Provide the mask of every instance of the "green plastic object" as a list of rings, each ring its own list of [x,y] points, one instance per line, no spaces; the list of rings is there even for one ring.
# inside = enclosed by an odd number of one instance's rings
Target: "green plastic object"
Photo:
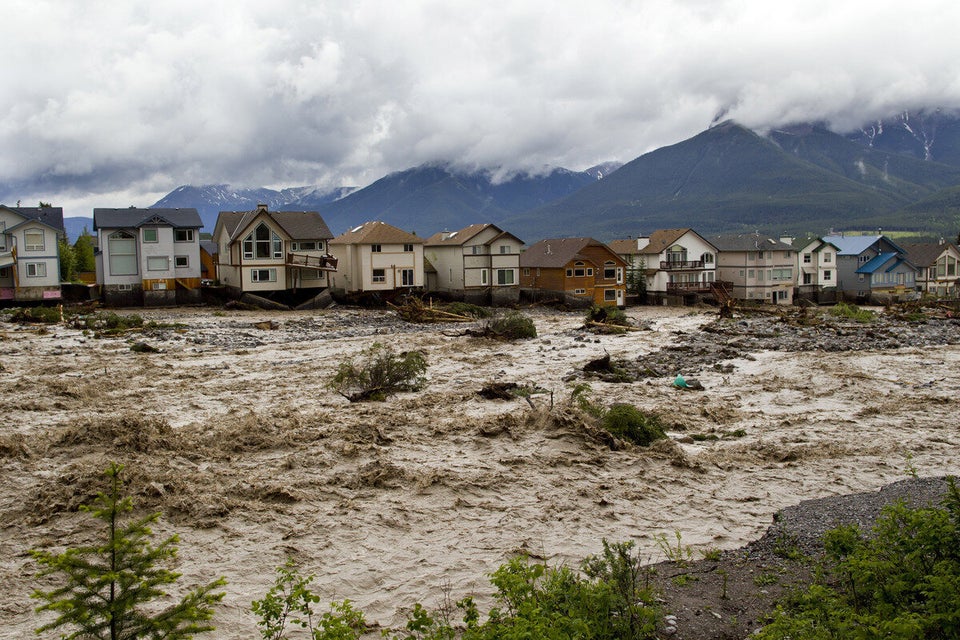
[[[674,386],[680,388],[688,388],[688,384],[682,375],[678,374],[675,379],[673,383]]]

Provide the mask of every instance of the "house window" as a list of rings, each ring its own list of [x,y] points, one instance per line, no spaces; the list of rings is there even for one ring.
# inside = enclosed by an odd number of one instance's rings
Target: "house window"
[[[382,252],[382,248],[380,244],[372,244],[371,247],[371,252],[378,253]]]
[[[277,277],[275,268],[271,268],[269,269],[255,269],[251,271],[251,281],[255,283],[262,282],[276,282]]]
[[[615,263],[611,261],[604,262],[603,278],[606,279],[611,280],[616,278],[616,268]]]
[[[593,268],[587,268],[586,273],[586,274],[588,277],[592,277],[594,275],[594,271]]]
[[[176,268],[189,268],[189,257],[184,255],[175,256],[174,261]]]
[[[871,256],[865,255],[860,255],[858,258],[858,263],[863,264],[867,262],[871,259]]]
[[[414,269],[401,269],[401,280],[402,286],[409,287],[414,286]]]
[[[169,258],[166,256],[155,256],[153,257],[148,257],[147,262],[147,271],[165,271],[169,269]]]
[[[586,294],[586,290],[581,288],[582,289],[575,289],[574,292],[575,295],[582,295]]]
[[[122,283],[117,285],[116,286],[116,290],[119,291],[126,291],[128,292],[133,290],[133,285],[128,283]]]
[[[754,279],[755,277],[755,270],[753,269],[749,269],[748,272],[747,277],[750,279]]]
[[[803,256],[803,263],[806,264],[811,264],[812,262],[812,254],[810,253],[804,253]]]
[[[134,236],[125,232],[119,231],[110,235],[108,239],[109,263],[110,271],[111,275],[136,275],[138,271],[136,247],[136,240]]]
[[[823,273],[823,280],[826,281],[831,281],[832,279],[832,272],[829,270],[825,270]]]
[[[380,268],[378,269],[372,269],[372,283],[385,283],[386,279],[385,274],[385,269]]]
[[[749,261],[755,261],[757,256],[756,252],[748,252],[748,253],[747,257]]]
[[[667,262],[678,264],[685,262],[687,258],[687,252],[686,248],[680,245],[675,245],[667,249]]]
[[[508,245],[501,245],[500,244],[499,249],[500,254],[506,254],[510,253],[510,249]]]
[[[39,262],[37,263],[26,263],[26,273],[27,277],[46,277],[46,263]]]
[[[42,230],[31,230],[24,233],[25,250],[30,251],[40,251],[44,250],[44,235]]]
[[[864,278],[864,274],[858,274],[858,281],[860,282],[864,282],[865,276]]]
[[[156,282],[152,283],[152,289],[155,290],[166,290],[167,288],[167,283],[164,281],[159,281],[161,282]]]
[[[792,269],[788,268],[782,268],[778,269],[772,269],[772,279],[775,281],[788,281],[792,279]]]
[[[739,277],[744,278],[745,276],[745,272],[742,268],[740,271],[739,269]]]
[[[3,267],[1,268],[0,269],[0,278],[8,278],[10,275],[10,271],[9,267]]]
[[[154,243],[158,242],[158,228],[143,228],[142,231],[143,243]]]
[[[471,248],[471,252],[473,255],[477,255],[482,253],[482,247],[479,245],[472,245]]]
[[[574,264],[573,275],[575,277],[584,277],[586,274],[585,264],[579,261]]]
[[[701,260],[705,265],[714,263],[714,256],[711,252],[707,252],[701,255]]]
[[[566,268],[566,277],[573,277],[573,269],[568,268],[567,270]]]
[[[524,268],[523,271],[523,275],[525,276],[529,276],[531,275],[531,271],[530,268]]]
[[[604,289],[604,301],[616,301],[616,293],[617,293],[615,289]]]
[[[412,244],[404,244],[403,247],[403,251],[406,252],[413,252],[414,250],[414,245]]]
[[[292,243],[292,251],[313,251],[317,250],[317,242],[300,242],[298,243]]]
[[[804,273],[803,276],[803,284],[808,285],[812,283],[812,274],[808,273]]]
[[[514,269],[497,269],[497,285],[513,285],[515,281]]]
[[[823,261],[824,263],[828,263],[832,262],[832,253],[828,252],[827,252],[823,254]]]
[[[265,224],[261,223],[256,229],[243,240],[243,256],[246,259],[261,258],[283,258],[282,241],[279,236],[275,233]]]
[[[194,229],[174,229],[174,241],[183,243],[184,242],[194,242]]]
[[[485,286],[488,282],[488,274],[486,269],[482,269],[481,272],[481,284]]]

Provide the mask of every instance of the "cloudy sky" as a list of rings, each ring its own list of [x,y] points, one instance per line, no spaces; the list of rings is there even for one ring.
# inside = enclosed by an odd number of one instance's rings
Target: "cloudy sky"
[[[201,2],[194,0],[4,0],[0,106],[0,202],[35,206],[39,198],[65,208],[65,215],[90,215],[93,206],[148,206],[180,184],[228,183],[237,186],[366,185],[389,172],[444,159],[472,166],[536,169],[548,165],[582,169],[606,160],[628,161],[655,148],[683,140],[707,128],[718,113],[758,129],[798,120],[821,119],[842,130],[867,119],[921,106],[960,107],[960,4],[955,0],[872,1],[770,0],[469,0],[293,0]]]

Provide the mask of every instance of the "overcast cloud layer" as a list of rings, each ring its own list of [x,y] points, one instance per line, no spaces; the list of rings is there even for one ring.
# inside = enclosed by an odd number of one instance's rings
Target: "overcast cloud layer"
[[[92,206],[147,206],[180,184],[230,183],[236,186],[366,185],[389,172],[435,160],[532,170],[549,164],[578,170],[605,160],[628,161],[655,148],[680,141],[707,128],[719,112],[756,129],[815,118],[842,130],[907,108],[960,106],[960,4],[953,0],[850,2],[807,0],[567,1],[351,0],[322,2],[275,0],[260,2],[5,0],[0,103],[0,201],[33,205],[41,198],[65,209],[65,215],[90,215]]]

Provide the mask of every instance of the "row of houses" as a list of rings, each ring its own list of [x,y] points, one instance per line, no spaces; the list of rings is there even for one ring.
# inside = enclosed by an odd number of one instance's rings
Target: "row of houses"
[[[954,243],[900,244],[881,234],[850,236],[831,234],[818,238],[773,238],[756,233],[705,237],[690,228],[657,230],[649,235],[604,243],[589,237],[544,239],[525,249],[522,240],[493,224],[475,224],[459,230],[439,232],[425,239],[379,221],[365,222],[335,237],[317,212],[270,211],[265,204],[250,211],[220,213],[210,241],[200,240],[201,220],[195,209],[94,208],[94,230],[97,236],[96,279],[106,303],[119,306],[181,304],[200,301],[204,285],[217,282],[234,295],[253,293],[268,297],[298,293],[307,295],[327,289],[347,293],[383,293],[411,289],[424,290],[483,304],[513,304],[523,292],[531,299],[562,298],[572,302],[625,306],[629,295],[643,289],[651,302],[681,302],[721,295],[748,301],[790,305],[796,296],[827,303],[841,297],[865,301],[927,293],[941,297],[956,297],[960,254]],[[45,300],[60,298],[58,238],[63,236],[62,209],[53,207],[25,208],[0,206],[0,300]]]

